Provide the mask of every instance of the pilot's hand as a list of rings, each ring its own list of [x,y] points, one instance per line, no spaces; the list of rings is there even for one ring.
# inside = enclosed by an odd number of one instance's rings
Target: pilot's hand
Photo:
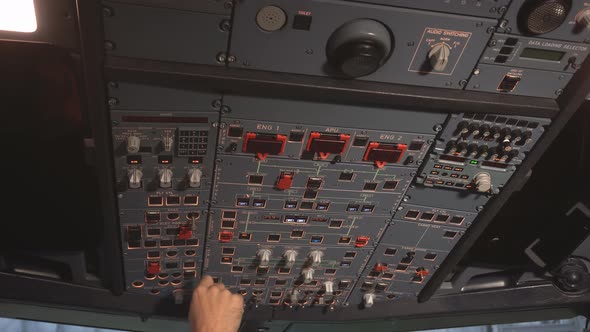
[[[239,328],[243,312],[244,299],[241,295],[231,293],[223,284],[219,283],[215,284],[211,276],[205,276],[200,282],[198,286],[193,292],[189,315],[189,319],[193,332],[237,332]]]

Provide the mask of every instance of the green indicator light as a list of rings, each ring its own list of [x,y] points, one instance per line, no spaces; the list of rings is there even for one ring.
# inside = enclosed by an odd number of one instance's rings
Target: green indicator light
[[[470,163],[472,165],[476,165],[480,162],[476,160],[475,160],[471,160]]]

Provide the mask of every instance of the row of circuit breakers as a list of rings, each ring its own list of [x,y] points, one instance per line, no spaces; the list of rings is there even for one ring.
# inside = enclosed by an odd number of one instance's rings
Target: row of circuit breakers
[[[246,299],[249,304],[287,307],[360,305],[364,307],[417,295],[492,197],[498,194],[550,124],[550,119],[504,115],[426,112],[197,92],[113,80],[108,88],[126,286],[129,292],[172,298],[178,303],[186,301],[201,275],[209,274]],[[550,98],[556,98],[588,55],[590,38],[590,3],[576,0],[381,0],[352,1],[324,0],[161,1],[157,0],[103,1],[106,55],[173,62],[361,80]]]
[[[201,275],[208,274],[243,296],[249,304],[293,307],[359,305],[369,308],[375,303],[416,296],[490,199],[497,195],[550,123],[549,119],[515,116],[434,113],[229,95],[218,95],[121,82],[109,82],[109,94],[127,291],[173,298],[178,303],[186,301]]]

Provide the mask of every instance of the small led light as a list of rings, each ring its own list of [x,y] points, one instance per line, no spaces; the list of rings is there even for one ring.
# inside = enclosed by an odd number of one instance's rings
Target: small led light
[[[37,31],[37,23],[35,11],[34,0],[0,0],[0,30],[30,33]]]

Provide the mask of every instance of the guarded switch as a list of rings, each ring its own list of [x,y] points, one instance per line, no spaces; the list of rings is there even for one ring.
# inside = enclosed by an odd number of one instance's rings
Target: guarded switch
[[[147,273],[150,274],[155,275],[159,273],[160,271],[160,263],[158,262],[148,262],[147,267]]]
[[[320,265],[321,264],[321,260],[324,254],[323,252],[318,250],[314,250],[309,253],[308,256],[312,267],[316,267]]]
[[[140,147],[140,138],[136,136],[132,135],[127,138],[127,152],[130,153],[136,153],[139,151]]]
[[[284,252],[283,256],[285,260],[285,266],[289,268],[290,268],[294,265],[297,255],[297,251],[293,250],[288,250]]]
[[[141,170],[137,169],[133,169],[128,172],[129,183],[129,188],[134,189],[136,189],[141,188],[142,180],[141,182],[143,174]]]
[[[257,256],[259,260],[259,267],[268,267],[269,265],[269,261],[272,254],[272,251],[269,249],[261,249],[257,251]]]
[[[202,173],[201,169],[197,168],[193,168],[188,171],[189,181],[189,187],[193,188],[197,188],[200,187]]]
[[[170,188],[172,185],[172,178],[173,174],[172,170],[168,169],[161,169],[159,173],[159,177],[160,187],[163,188]]]
[[[313,279],[314,269],[310,268],[306,268],[302,270],[301,274],[303,278],[304,283],[310,283]]]
[[[276,184],[276,188],[279,190],[286,190],[291,188],[293,180],[293,173],[283,172],[280,175]]]
[[[439,72],[441,72],[445,70],[448,64],[451,49],[450,46],[445,43],[439,43],[432,46],[428,54],[429,61],[433,70]]]

